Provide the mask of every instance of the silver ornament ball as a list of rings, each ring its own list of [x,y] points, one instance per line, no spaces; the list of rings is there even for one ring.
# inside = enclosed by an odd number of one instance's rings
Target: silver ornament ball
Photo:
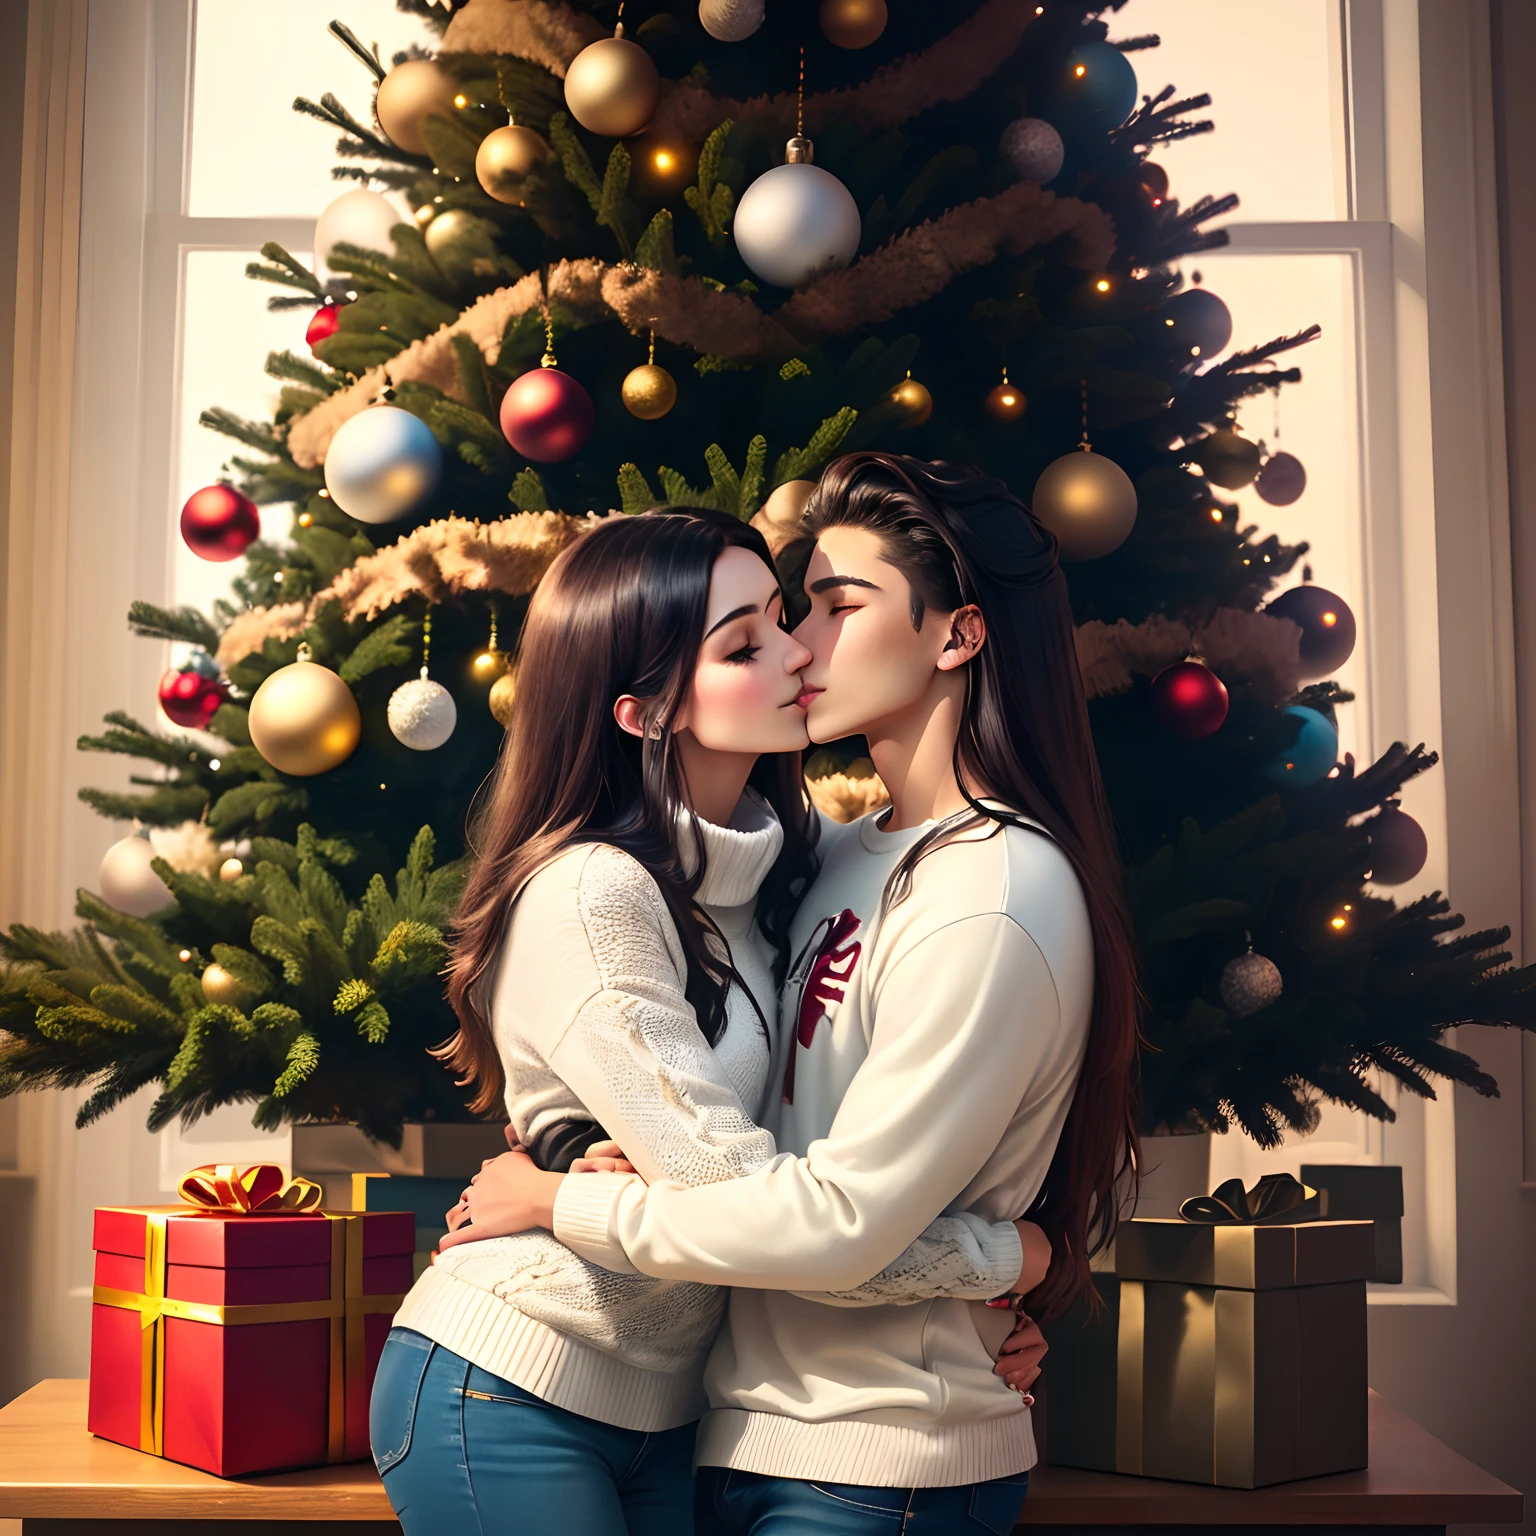
[[[1221,974],[1219,984],[1221,998],[1228,1011],[1238,1017],[1246,1017],[1259,1011],[1278,1000],[1282,993],[1283,985],[1280,970],[1267,958],[1250,950],[1228,962]]]
[[[405,746],[416,751],[431,751],[448,741],[456,725],[457,711],[452,695],[440,684],[430,679],[424,667],[420,677],[403,683],[392,693],[387,706],[387,719],[391,732]]]
[[[857,254],[861,233],[861,217],[851,193],[836,177],[805,159],[772,168],[752,183],[741,198],[731,230],[744,263],[763,281],[783,288],[795,288],[824,273],[847,266]]]
[[[397,407],[381,404],[362,411],[339,427],[328,448],[324,465],[326,486],[334,505],[356,520],[372,524],[388,523],[417,509],[437,486],[442,466],[441,448],[429,428],[417,416]]]
[[[103,856],[99,869],[100,894],[113,908],[136,917],[146,917],[165,908],[172,902],[172,894],[150,866],[155,854],[146,834],[135,834],[114,843]]]
[[[1000,150],[1021,179],[1043,184],[1052,180],[1061,170],[1065,156],[1064,144],[1057,130],[1049,123],[1041,119],[1026,117],[1015,121],[1004,130],[1000,143]]]
[[[745,40],[759,29],[764,19],[764,0],[700,0],[698,15],[701,23],[710,35],[719,41],[734,42]]]

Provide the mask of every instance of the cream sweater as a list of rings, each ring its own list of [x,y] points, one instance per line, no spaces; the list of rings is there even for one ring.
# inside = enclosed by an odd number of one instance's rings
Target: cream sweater
[[[1029,1412],[991,1371],[1012,1317],[960,1298],[839,1311],[804,1293],[855,1287],[915,1240],[936,1217],[997,1223],[1025,1212],[1041,1188],[1069,1107],[1086,1045],[1093,990],[1093,953],[1086,904],[1071,864],[1051,840],[1036,830],[981,828],[929,853],[917,867],[910,895],[870,931],[888,875],[923,827],[884,833],[869,816],[845,828],[827,827],[823,867],[793,926],[794,965],[783,997],[781,1097],[772,1118],[782,1155],[744,1179],[700,1187],[598,1174],[565,1179],[556,1205],[555,1231],[574,1251],[610,1269],[737,1286],[705,1379],[712,1410],[700,1426],[698,1462],[787,1477],[890,1486],[949,1486],[1018,1473],[1036,1461]]]
[[[770,1031],[739,987],[730,989],[725,1032],[711,1050],[684,996],[686,969],[679,937],[656,882],[635,859],[606,844],[569,849],[531,877],[515,905],[490,989],[490,1014],[507,1081],[506,1101],[512,1125],[526,1143],[555,1121],[590,1113],[615,1138],[646,1177],[691,1185],[740,1179],[774,1157],[774,1138],[759,1126],[776,1016],[770,948],[755,924],[756,893],[782,842],[782,829],[765,803],[749,791],[728,828],[701,823],[707,866],[697,898],[727,939],[737,971],[758,1000]],[[725,1310],[721,1283],[647,1277],[624,1263],[619,1274],[578,1256],[543,1230],[454,1246],[422,1275],[394,1319],[561,1408],[624,1427],[652,1432],[685,1423],[703,1412],[703,1360]],[[1013,1227],[941,1222],[882,1272],[848,1294],[854,1304],[949,1294],[996,1296],[1014,1282],[1022,1257]]]

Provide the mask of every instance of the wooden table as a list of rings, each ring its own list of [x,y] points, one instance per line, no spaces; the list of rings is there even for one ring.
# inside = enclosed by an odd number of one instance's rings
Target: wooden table
[[[346,1521],[357,1536],[399,1532],[375,1470],[366,1463],[227,1481],[90,1436],[85,1429],[86,1382],[46,1380],[0,1410],[0,1518],[21,1518],[24,1536],[65,1536],[159,1530],[164,1522],[179,1522],[175,1536],[204,1536],[232,1521],[244,1522],[240,1536],[298,1532],[317,1521]],[[1524,1497],[1459,1456],[1372,1393],[1370,1401],[1370,1469],[1250,1492],[1050,1467],[1035,1471],[1019,1529],[1109,1533],[1147,1525],[1200,1526],[1204,1536],[1237,1532],[1253,1525],[1327,1533],[1372,1526],[1377,1534],[1442,1532],[1451,1523],[1520,1523]]]

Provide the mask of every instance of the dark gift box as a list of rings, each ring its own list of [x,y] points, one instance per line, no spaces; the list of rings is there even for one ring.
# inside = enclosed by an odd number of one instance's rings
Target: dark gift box
[[[1375,1223],[1375,1272],[1370,1278],[1380,1283],[1403,1283],[1402,1222],[1404,1207],[1402,1168],[1395,1166],[1357,1165],[1302,1165],[1300,1173],[1302,1183],[1324,1192],[1326,1219],[1369,1219]]]
[[[1367,1466],[1366,1278],[1375,1270],[1371,1223],[1346,1221],[1264,1225],[1201,1225],[1179,1220],[1134,1220],[1121,1224],[1116,1240],[1116,1274],[1094,1277],[1108,1314],[1089,1322],[1086,1300],[1047,1331],[1050,1463],[1245,1489]]]

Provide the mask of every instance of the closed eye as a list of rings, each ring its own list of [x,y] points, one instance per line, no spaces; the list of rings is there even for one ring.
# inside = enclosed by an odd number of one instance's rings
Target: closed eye
[[[740,665],[749,664],[762,647],[749,644],[725,657],[727,663]]]
[[[835,604],[829,608],[829,614],[834,615],[846,611],[853,611],[862,605],[851,604]]]

